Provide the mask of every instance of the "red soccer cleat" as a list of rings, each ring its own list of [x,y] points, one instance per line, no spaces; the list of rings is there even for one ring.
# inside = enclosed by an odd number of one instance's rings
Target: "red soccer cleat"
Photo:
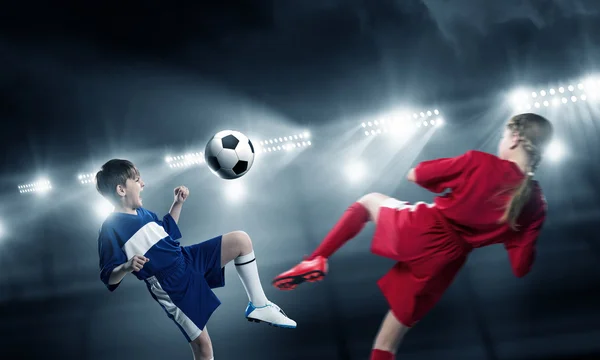
[[[281,290],[293,290],[300,284],[304,282],[316,282],[322,280],[327,273],[328,269],[327,258],[320,256],[318,256],[311,260],[305,260],[300,263],[291,269],[279,275],[273,280],[272,284]]]

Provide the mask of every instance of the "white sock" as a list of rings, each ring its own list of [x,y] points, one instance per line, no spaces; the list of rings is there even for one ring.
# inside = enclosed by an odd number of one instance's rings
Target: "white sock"
[[[241,281],[247,293],[249,299],[253,304],[254,306],[259,307],[266,306],[268,301],[262,287],[259,276],[254,252],[253,251],[248,254],[240,256],[234,259],[235,266]]]

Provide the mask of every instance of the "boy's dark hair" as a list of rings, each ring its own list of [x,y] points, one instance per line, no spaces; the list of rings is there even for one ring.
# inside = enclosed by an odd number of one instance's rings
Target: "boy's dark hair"
[[[116,188],[119,185],[125,186],[127,179],[135,179],[140,173],[133,163],[127,160],[117,159],[112,159],[104,164],[99,172],[97,172],[95,177],[96,181],[96,189],[101,195],[108,199],[117,199]]]

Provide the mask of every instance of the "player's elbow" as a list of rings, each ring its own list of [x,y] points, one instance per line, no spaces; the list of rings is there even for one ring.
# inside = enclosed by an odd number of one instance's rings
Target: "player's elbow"
[[[120,284],[120,282],[114,284],[110,282],[110,278],[107,278],[101,277],[101,279],[104,284],[109,292],[114,292]]]
[[[100,272],[100,279],[102,282],[110,292],[113,292],[118,286],[118,284],[111,284],[110,279],[111,281],[111,275],[112,271],[108,271],[104,270]]]
[[[408,173],[407,176],[407,180],[411,181],[412,182],[416,182],[416,178],[415,169],[413,168],[411,168]]]
[[[106,286],[109,292],[113,292],[118,288],[119,284],[106,284]]]
[[[512,271],[517,278],[522,278],[526,276],[529,272],[530,271],[516,270]]]
[[[518,278],[522,278],[529,274],[531,270],[531,265],[527,265],[519,264],[521,265],[513,266],[513,274]]]

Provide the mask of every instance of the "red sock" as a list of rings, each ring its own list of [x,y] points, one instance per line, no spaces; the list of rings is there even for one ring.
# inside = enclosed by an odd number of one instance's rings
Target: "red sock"
[[[377,349],[373,349],[371,353],[371,355],[370,360],[395,360],[395,356],[393,353]]]
[[[309,260],[317,256],[321,256],[328,258],[345,243],[357,235],[364,227],[369,220],[369,214],[366,208],[360,203],[356,202],[348,208],[340,219],[330,232],[327,235],[322,242],[309,258]]]

